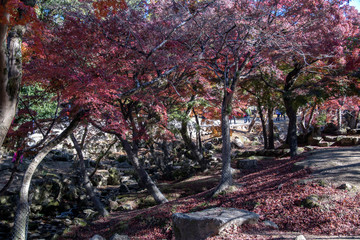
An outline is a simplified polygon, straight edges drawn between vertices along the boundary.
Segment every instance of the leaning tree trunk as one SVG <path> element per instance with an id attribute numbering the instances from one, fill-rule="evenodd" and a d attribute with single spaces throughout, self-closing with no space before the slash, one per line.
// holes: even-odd
<path id="1" fill-rule="evenodd" d="M 70 136 L 78 155 L 81 174 L 81 178 L 83 183 L 83 185 L 86 190 L 87 194 L 93 202 L 95 209 L 99 212 L 101 216 L 105 217 L 109 215 L 109 212 L 105 209 L 98 196 L 96 196 L 95 192 L 94 192 L 92 184 L 88 175 L 86 171 L 83 154 L 82 155 L 82 150 L 73 133 L 72 132 Z"/>
<path id="2" fill-rule="evenodd" d="M 125 151 L 126 151 L 128 157 L 135 169 L 139 177 L 142 184 L 144 184 L 149 193 L 150 193 L 158 204 L 160 204 L 168 202 L 166 198 L 161 192 L 156 185 L 152 180 L 149 175 L 143 167 L 139 160 L 137 156 L 137 152 L 133 152 L 133 150 L 129 142 L 120 135 L 117 135 L 117 136 L 121 142 Z"/>
<path id="3" fill-rule="evenodd" d="M 13 229 L 13 240 L 25 240 L 27 237 L 27 226 L 30 208 L 28 200 L 29 196 L 29 190 L 31 182 L 33 175 L 36 170 L 38 166 L 48 153 L 57 145 L 73 132 L 81 120 L 82 115 L 83 117 L 84 111 L 80 111 L 75 117 L 68 127 L 59 135 L 54 139 L 47 144 L 44 148 L 42 148 L 29 165 L 24 175 L 20 191 L 20 196 L 19 201 L 17 205 L 17 209 Z"/>
<path id="4" fill-rule="evenodd" d="M 287 135 L 287 143 L 289 144 L 290 150 L 290 156 L 293 157 L 297 155 L 297 110 L 294 105 L 294 101 L 289 97 L 285 96 L 284 99 L 284 103 L 289 120 L 288 130 Z"/>

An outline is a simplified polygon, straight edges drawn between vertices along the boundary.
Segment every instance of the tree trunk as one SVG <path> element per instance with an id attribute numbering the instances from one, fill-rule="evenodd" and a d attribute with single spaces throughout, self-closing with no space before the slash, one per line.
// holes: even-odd
<path id="1" fill-rule="evenodd" d="M 188 149 L 189 149 L 194 160 L 195 161 L 199 163 L 203 171 L 204 170 L 205 170 L 207 166 L 204 163 L 204 158 L 202 153 L 201 153 L 196 145 L 189 136 L 187 131 L 188 121 L 185 120 L 187 119 L 183 119 L 181 123 L 181 127 L 180 132 L 181 135 L 187 148 Z"/>
<path id="2" fill-rule="evenodd" d="M 257 115 L 255 112 L 253 119 L 252 118 L 250 125 L 249 123 L 248 132 L 252 132 L 251 131 L 254 126 L 256 122 L 256 119 Z M 249 115 L 249 122 L 251 118 Z"/>
<path id="3" fill-rule="evenodd" d="M 11 29 L 7 36 L 7 40 L 5 44 L 5 40 L 7 29 L 6 24 L 1 24 L 0 27 L 1 47 L 0 48 L 0 67 L 1 71 L 0 78 L 0 148 L 4 141 L 11 124 L 15 115 L 17 106 L 18 96 L 22 75 L 22 57 L 21 50 L 22 36 L 25 30 L 24 26 L 16 26 Z"/>
<path id="4" fill-rule="evenodd" d="M 314 113 L 317 105 L 315 102 L 314 105 L 311 110 L 310 114 L 309 119 L 307 122 L 305 126 L 306 127 L 306 131 L 305 133 L 309 132 L 309 129 L 311 125 L 312 119 L 313 121 Z"/>
<path id="5" fill-rule="evenodd" d="M 341 130 L 342 128 L 342 111 L 341 106 L 338 110 L 338 129 Z"/>
<path id="6" fill-rule="evenodd" d="M 274 128 L 273 113 L 274 109 L 273 107 L 269 107 L 268 110 L 268 149 L 273 149 L 275 148 L 274 143 Z"/>
<path id="7" fill-rule="evenodd" d="M 166 163 L 167 165 L 170 161 L 170 153 L 168 143 L 166 140 L 162 140 L 164 141 L 160 144 L 160 146 L 164 154 L 164 158 L 161 158 L 160 156 L 159 160 L 158 165 L 163 172 L 165 169 Z"/>
<path id="8" fill-rule="evenodd" d="M 123 146 L 123 147 L 127 154 L 129 159 L 134 167 L 136 171 L 139 176 L 141 183 L 143 183 L 144 184 L 148 191 L 153 197 L 158 204 L 160 204 L 168 202 L 166 198 L 161 192 L 156 185 L 152 180 L 140 162 L 137 156 L 137 152 L 136 150 L 134 151 L 129 142 L 120 135 L 117 135 Z"/>
<path id="9" fill-rule="evenodd" d="M 0 4 L 0 8 L 2 8 L 2 12 L 0 26 L 0 147 L 2 146 L 8 131 L 10 127 L 16 112 L 18 98 L 18 94 L 22 77 L 22 51 L 21 53 L 22 38 L 25 31 L 25 26 L 21 25 L 15 25 L 8 33 L 8 24 L 10 20 L 10 14 L 8 13 L 6 8 L 7 0 L 3 0 Z M 36 0 L 21 0 L 26 6 L 34 7 L 36 3 Z M 20 8 L 18 9 L 19 15 L 19 19 L 23 18 L 24 14 L 26 14 L 26 10 Z"/>
<path id="10" fill-rule="evenodd" d="M 72 132 L 70 136 L 78 155 L 79 159 L 79 163 L 81 175 L 82 182 L 84 187 L 86 190 L 88 196 L 89 196 L 93 203 L 95 208 L 99 213 L 101 216 L 105 217 L 109 215 L 109 213 L 104 207 L 100 200 L 96 195 L 93 189 L 93 187 L 88 175 L 86 171 L 85 162 L 84 164 L 84 159 L 81 148 L 75 137 L 73 133 Z"/>
<path id="11" fill-rule="evenodd" d="M 196 127 L 197 136 L 198 144 L 198 148 L 201 154 L 203 151 L 201 136 L 201 128 L 198 116 L 193 108 L 193 111 L 195 118 L 197 126 Z"/>
<path id="12" fill-rule="evenodd" d="M 231 102 L 232 101 L 227 98 L 231 98 L 227 95 L 226 94 L 222 103 L 221 116 L 222 143 L 222 166 L 221 179 L 220 183 L 212 194 L 212 196 L 214 196 L 222 192 L 232 185 L 233 184 L 233 180 L 231 170 L 231 152 L 230 131 L 230 127 L 229 118 L 231 106 L 230 107 Z"/>
<path id="13" fill-rule="evenodd" d="M 263 132 L 264 144 L 264 149 L 268 149 L 268 141 L 267 132 L 267 128 L 264 117 L 261 107 L 261 104 L 259 99 L 257 99 L 257 107 L 259 114 L 262 126 L 263 131 L 261 132 Z"/>
<path id="14" fill-rule="evenodd" d="M 294 105 L 293 101 L 290 97 L 284 96 L 284 103 L 286 110 L 286 112 L 289 118 L 288 132 L 287 135 L 287 143 L 289 144 L 290 148 L 290 156 L 293 157 L 297 155 L 297 111 Z"/>
<path id="15" fill-rule="evenodd" d="M 20 191 L 20 195 L 15 218 L 13 229 L 13 240 L 25 240 L 27 237 L 27 227 L 28 219 L 30 208 L 28 200 L 30 184 L 31 184 L 32 177 L 38 166 L 47 154 L 57 145 L 73 132 L 81 120 L 82 115 L 83 116 L 84 112 L 80 111 L 75 117 L 68 127 L 58 136 L 47 144 L 43 149 L 41 149 L 34 159 L 29 165 L 24 175 Z"/>

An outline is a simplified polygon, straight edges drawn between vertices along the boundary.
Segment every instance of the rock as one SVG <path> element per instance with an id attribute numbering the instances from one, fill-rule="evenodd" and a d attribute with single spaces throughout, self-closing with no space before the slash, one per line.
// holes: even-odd
<path id="1" fill-rule="evenodd" d="M 321 140 L 318 144 L 319 147 L 327 147 L 331 146 L 331 143 L 326 141 Z"/>
<path id="2" fill-rule="evenodd" d="M 239 159 L 237 162 L 237 168 L 240 169 L 256 169 L 257 167 L 257 159 Z"/>
<path id="3" fill-rule="evenodd" d="M 218 234 L 225 229 L 232 225 L 239 226 L 243 224 L 250 224 L 255 223 L 259 220 L 259 215 L 255 213 L 244 210 L 237 209 L 233 208 L 212 208 L 201 211 L 192 213 L 177 213 L 173 214 L 172 218 L 173 222 L 173 228 L 176 240 L 190 240 L 199 239 L 197 240 L 205 239 L 210 236 L 213 236 Z"/>
<path id="4" fill-rule="evenodd" d="M 347 183 L 345 183 L 343 184 L 338 187 L 337 188 L 337 189 L 348 190 L 348 191 L 354 188 L 351 184 Z"/>
<path id="5" fill-rule="evenodd" d="M 340 138 L 335 144 L 338 146 L 352 146 L 358 144 L 359 140 L 359 138 L 354 136 L 347 136 Z"/>
<path id="6" fill-rule="evenodd" d="M 120 235 L 116 233 L 109 239 L 112 240 L 130 240 L 130 238 L 126 235 Z"/>
<path id="7" fill-rule="evenodd" d="M 350 135 L 354 135 L 358 134 L 358 129 L 350 129 L 346 132 Z"/>
<path id="8" fill-rule="evenodd" d="M 97 234 L 95 235 L 91 238 L 88 240 L 107 240 L 101 236 Z"/>
<path id="9" fill-rule="evenodd" d="M 70 153 L 64 151 L 56 150 L 52 150 L 46 157 L 46 159 L 50 159 L 54 161 L 71 161 L 73 159 L 74 155 Z"/>
<path id="10" fill-rule="evenodd" d="M 126 186 L 128 185 L 122 184 L 121 184 L 119 188 L 119 193 L 129 193 L 130 191 L 128 187 Z"/>
<path id="11" fill-rule="evenodd" d="M 107 179 L 108 185 L 119 185 L 121 184 L 121 180 L 119 172 L 117 168 L 113 167 L 108 170 L 109 174 L 109 178 Z"/>
<path id="12" fill-rule="evenodd" d="M 110 210 L 114 211 L 118 209 L 119 207 L 119 205 L 117 201 L 115 201 L 109 200 L 109 204 Z"/>
<path id="13" fill-rule="evenodd" d="M 267 220 L 263 222 L 264 225 L 270 227 L 274 229 L 279 229 L 278 225 L 275 223 L 269 220 Z"/>
<path id="14" fill-rule="evenodd" d="M 335 134 L 338 129 L 338 127 L 333 123 L 327 123 L 324 127 L 323 131 L 321 132 L 325 133 L 330 134 Z"/>
<path id="15" fill-rule="evenodd" d="M 116 166 L 119 168 L 132 168 L 132 166 L 126 161 L 120 163 Z"/>
<path id="16" fill-rule="evenodd" d="M 318 207 L 320 206 L 319 197 L 320 196 L 315 195 L 311 195 L 301 201 L 301 205 L 307 208 L 313 208 Z"/>
<path id="17" fill-rule="evenodd" d="M 83 212 L 86 216 L 85 215 L 86 219 L 89 219 L 93 217 L 97 212 L 91 209 L 84 209 Z"/>
<path id="18" fill-rule="evenodd" d="M 347 133 L 347 129 L 340 129 L 335 132 L 335 133 L 339 135 L 346 135 Z"/>
<path id="19" fill-rule="evenodd" d="M 129 200 L 127 201 L 122 204 L 121 205 L 122 209 L 127 210 L 133 210 L 137 208 L 138 207 L 138 203 L 137 201 Z"/>
<path id="20" fill-rule="evenodd" d="M 95 174 L 91 179 L 92 184 L 96 187 L 103 186 L 109 185 L 108 184 L 108 179 L 110 175 L 111 174 L 107 171 L 109 170 L 97 170 Z"/>
<path id="21" fill-rule="evenodd" d="M 306 238 L 302 235 L 300 235 L 296 237 L 295 240 L 306 240 Z"/>
<path id="22" fill-rule="evenodd" d="M 324 135 L 323 138 L 325 141 L 330 142 L 336 142 L 338 140 L 338 136 Z"/>
<path id="23" fill-rule="evenodd" d="M 211 142 L 207 142 L 204 144 L 204 148 L 207 150 L 212 150 L 214 147 L 212 143 Z"/>
<path id="24" fill-rule="evenodd" d="M 322 139 L 322 137 L 317 137 L 309 136 L 308 140 L 308 144 L 314 146 L 318 146 L 319 143 Z"/>
<path id="25" fill-rule="evenodd" d="M 231 143 L 231 144 L 234 148 L 238 148 L 239 149 L 244 147 L 244 145 L 243 141 L 240 140 L 240 138 L 236 137 L 235 138 Z"/>
<path id="26" fill-rule="evenodd" d="M 298 162 L 294 163 L 291 169 L 292 172 L 296 172 L 304 169 L 308 166 L 304 165 L 304 163 L 302 162 Z"/>
<path id="27" fill-rule="evenodd" d="M 73 223 L 78 226 L 82 226 L 83 227 L 87 225 L 87 223 L 84 219 L 80 218 L 74 218 Z"/>

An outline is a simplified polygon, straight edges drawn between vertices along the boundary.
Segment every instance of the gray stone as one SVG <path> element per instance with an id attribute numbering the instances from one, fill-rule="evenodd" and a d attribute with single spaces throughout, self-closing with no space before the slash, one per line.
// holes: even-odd
<path id="1" fill-rule="evenodd" d="M 207 142 L 204 144 L 204 148 L 208 150 L 210 150 L 214 148 L 213 144 L 211 142 Z"/>
<path id="2" fill-rule="evenodd" d="M 242 140 L 241 142 L 241 139 L 237 137 L 235 137 L 235 138 L 231 143 L 231 144 L 234 148 L 238 148 L 239 149 L 244 147 L 244 144 Z"/>
<path id="3" fill-rule="evenodd" d="M 267 220 L 263 222 L 264 225 L 270 227 L 274 229 L 279 229 L 278 225 L 275 223 L 269 220 Z"/>
<path id="4" fill-rule="evenodd" d="M 113 167 L 108 170 L 109 174 L 109 178 L 107 180 L 108 185 L 119 185 L 121 184 L 121 180 L 119 172 L 117 168 Z"/>
<path id="5" fill-rule="evenodd" d="M 103 186 L 107 186 L 108 185 L 108 181 L 110 174 L 108 171 L 109 170 L 97 170 L 95 174 L 91 179 L 92 184 L 97 187 Z"/>
<path id="6" fill-rule="evenodd" d="M 240 169 L 256 169 L 257 167 L 257 159 L 239 159 L 237 162 L 237 168 Z"/>
<path id="7" fill-rule="evenodd" d="M 128 187 L 126 186 L 128 185 L 122 184 L 121 184 L 119 188 L 119 193 L 129 193 L 130 191 Z"/>
<path id="8" fill-rule="evenodd" d="M 88 240 L 107 240 L 101 236 L 97 234 L 95 235 L 91 238 Z"/>
<path id="9" fill-rule="evenodd" d="M 320 141 L 318 144 L 319 147 L 327 147 L 331 146 L 331 143 L 326 141 Z"/>
<path id="10" fill-rule="evenodd" d="M 359 138 L 354 136 L 347 136 L 342 138 L 336 142 L 336 145 L 341 146 L 352 146 L 358 144 L 359 140 Z"/>
<path id="11" fill-rule="evenodd" d="M 302 235 L 300 235 L 296 237 L 295 240 L 306 240 L 306 238 Z"/>
<path id="12" fill-rule="evenodd" d="M 196 239 L 200 240 L 205 239 L 210 236 L 213 236 L 218 234 L 225 229 L 233 225 L 238 226 L 245 224 L 252 224 L 257 222 L 259 218 L 258 214 L 244 210 L 237 209 L 233 208 L 214 208 L 192 213 L 177 213 L 173 214 L 172 218 L 173 222 L 173 227 L 176 240 L 192 240 Z"/>
<path id="13" fill-rule="evenodd" d="M 116 233 L 117 234 L 115 234 L 109 239 L 112 240 L 130 240 L 130 238 L 126 235 L 120 235 Z"/>
<path id="14" fill-rule="evenodd" d="M 315 195 L 311 195 L 306 198 L 302 200 L 301 204 L 306 208 L 315 208 L 320 206 L 319 196 Z"/>
<path id="15" fill-rule="evenodd" d="M 118 168 L 132 168 L 132 166 L 126 161 L 124 162 L 122 162 L 117 165 Z"/>
<path id="16" fill-rule="evenodd" d="M 345 183 L 341 185 L 337 188 L 340 189 L 345 190 L 349 190 L 353 189 L 353 186 L 352 185 L 348 183 Z"/>
<path id="17" fill-rule="evenodd" d="M 309 136 L 308 140 L 308 144 L 310 145 L 317 146 L 322 139 L 322 137 L 317 137 Z"/>
<path id="18" fill-rule="evenodd" d="M 332 142 L 336 142 L 338 140 L 338 136 L 324 135 L 323 138 L 325 141 Z"/>
<path id="19" fill-rule="evenodd" d="M 114 211 L 118 209 L 119 207 L 119 205 L 117 201 L 115 201 L 109 200 L 109 206 L 110 210 Z"/>

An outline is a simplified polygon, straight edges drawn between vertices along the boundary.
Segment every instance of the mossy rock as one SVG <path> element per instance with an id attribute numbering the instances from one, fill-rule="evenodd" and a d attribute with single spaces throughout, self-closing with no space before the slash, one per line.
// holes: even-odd
<path id="1" fill-rule="evenodd" d="M 306 208 L 313 208 L 320 207 L 320 197 L 317 195 L 311 195 L 301 201 L 301 206 L 302 206 Z"/>
<path id="2" fill-rule="evenodd" d="M 87 223 L 84 219 L 80 218 L 74 218 L 73 222 L 74 222 L 75 225 L 84 227 L 87 226 Z"/>
<path id="3" fill-rule="evenodd" d="M 139 202 L 138 208 L 146 208 L 151 207 L 157 205 L 157 204 L 153 197 L 149 196 L 145 197 L 147 198 L 141 198 Z"/>
<path id="4" fill-rule="evenodd" d="M 121 180 L 120 175 L 118 169 L 113 167 L 108 170 L 109 172 L 109 176 L 107 180 L 108 185 L 119 185 L 121 184 Z"/>

